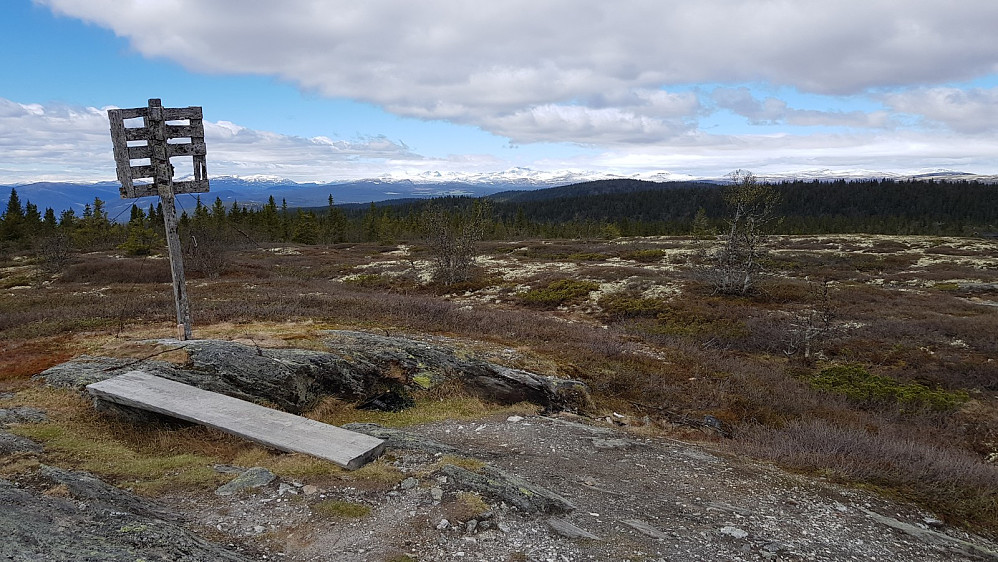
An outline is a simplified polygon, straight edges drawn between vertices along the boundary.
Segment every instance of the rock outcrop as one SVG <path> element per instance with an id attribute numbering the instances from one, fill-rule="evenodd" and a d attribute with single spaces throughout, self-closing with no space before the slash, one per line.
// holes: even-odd
<path id="1" fill-rule="evenodd" d="M 188 359 L 182 364 L 152 359 L 141 360 L 83 356 L 49 369 L 38 375 L 52 385 L 78 388 L 135 369 L 211 391 L 250 401 L 263 402 L 293 413 L 300 413 L 314 407 L 325 395 L 360 402 L 389 390 L 417 393 L 446 382 L 454 382 L 487 401 L 508 404 L 527 401 L 541 405 L 547 411 L 577 410 L 589 403 L 586 388 L 582 382 L 543 376 L 460 355 L 454 349 L 401 337 L 390 337 L 351 331 L 330 331 L 325 333 L 327 352 L 296 349 L 266 349 L 235 342 L 214 340 L 160 340 L 149 343 L 185 351 Z"/>
<path id="2" fill-rule="evenodd" d="M 4 531 L 4 540 L 0 541 L 0 559 L 20 561 L 38 560 L 57 561 L 98 560 L 105 561 L 170 560 L 193 562 L 226 561 L 245 561 L 249 558 L 203 539 L 182 528 L 169 513 L 148 501 L 111 486 L 88 474 L 43 466 L 34 485 L 50 485 L 51 489 L 43 494 L 34 488 L 0 478 L 0 526 Z"/>

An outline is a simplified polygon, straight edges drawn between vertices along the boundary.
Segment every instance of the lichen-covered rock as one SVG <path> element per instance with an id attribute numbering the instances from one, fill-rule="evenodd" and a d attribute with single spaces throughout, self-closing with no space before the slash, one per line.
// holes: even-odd
<path id="1" fill-rule="evenodd" d="M 38 443 L 26 438 L 0 431 L 0 456 L 5 456 L 12 455 L 16 453 L 39 453 L 43 451 L 43 447 Z"/>
<path id="2" fill-rule="evenodd" d="M 19 406 L 14 408 L 0 409 L 0 425 L 15 423 L 39 423 L 45 421 L 47 418 L 44 411 L 30 406 Z"/>
<path id="3" fill-rule="evenodd" d="M 392 372 L 416 388 L 427 388 L 449 381 L 458 381 L 466 389 L 489 401 L 508 404 L 520 402 L 531 402 L 542 406 L 549 411 L 574 410 L 588 406 L 588 394 L 585 384 L 578 381 L 544 376 L 470 357 L 464 357 L 453 349 L 408 338 L 342 330 L 325 331 L 327 344 L 332 352 L 350 361 L 357 361 L 374 366 L 383 372 Z"/>
<path id="4" fill-rule="evenodd" d="M 242 491 L 263 487 L 272 482 L 276 477 L 272 472 L 262 467 L 253 467 L 243 472 L 231 481 L 216 489 L 215 494 L 221 496 L 232 495 Z"/>
<path id="5" fill-rule="evenodd" d="M 0 524 L 4 537 L 0 542 L 0 559 L 18 561 L 99 561 L 170 560 L 192 562 L 227 561 L 246 561 L 250 559 L 197 536 L 173 522 L 156 516 L 159 509 L 126 492 L 112 487 L 86 474 L 45 467 L 39 474 L 54 484 L 63 484 L 70 497 L 41 493 L 0 478 Z"/>
<path id="6" fill-rule="evenodd" d="M 431 453 L 456 453 L 456 448 L 421 436 L 415 433 L 406 432 L 401 430 L 383 427 L 373 423 L 349 423 L 340 427 L 348 430 L 372 436 L 386 441 L 386 449 L 418 450 Z"/>
<path id="7" fill-rule="evenodd" d="M 186 366 L 152 359 L 141 361 L 104 357 L 82 356 L 42 372 L 39 376 L 54 386 L 79 388 L 121 374 L 127 370 L 139 369 L 147 373 L 249 401 L 263 401 L 289 412 L 300 413 L 316 405 L 323 396 L 330 395 L 357 400 L 367 395 L 380 375 L 373 367 L 348 363 L 334 354 L 296 349 L 264 349 L 233 342 L 213 340 L 195 340 L 187 341 L 163 340 L 158 343 L 185 349 L 189 359 Z"/>
<path id="8" fill-rule="evenodd" d="M 244 400 L 267 403 L 289 412 L 300 413 L 313 407 L 326 395 L 359 402 L 391 388 L 403 387 L 416 393 L 446 381 L 455 381 L 487 401 L 508 404 L 526 401 L 541 405 L 548 411 L 576 410 L 586 406 L 589 396 L 582 382 L 543 376 L 473 358 L 463 357 L 453 349 L 401 337 L 390 337 L 351 331 L 326 331 L 329 352 L 294 349 L 265 349 L 234 342 L 214 340 L 157 340 L 156 344 L 184 350 L 189 358 L 184 365 L 151 359 L 143 360 L 82 356 L 49 369 L 38 375 L 54 386 L 79 388 L 136 369 L 155 375 Z"/>
<path id="9" fill-rule="evenodd" d="M 505 472 L 487 464 L 478 472 L 473 472 L 457 466 L 446 464 L 438 471 L 453 480 L 456 485 L 503 501 L 527 513 L 569 513 L 576 509 L 575 505 L 556 493 L 528 482 L 517 476 Z"/>

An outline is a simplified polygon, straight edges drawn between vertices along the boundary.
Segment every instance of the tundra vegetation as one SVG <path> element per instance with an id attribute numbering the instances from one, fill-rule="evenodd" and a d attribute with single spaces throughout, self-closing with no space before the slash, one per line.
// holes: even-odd
<path id="1" fill-rule="evenodd" d="M 345 328 L 452 337 L 477 355 L 544 374 L 582 379 L 590 386 L 594 405 L 582 415 L 623 420 L 635 430 L 690 440 L 705 440 L 729 451 L 919 503 L 955 524 L 998 535 L 998 284 L 998 239 L 979 235 L 996 231 L 995 186 L 873 182 L 875 213 L 822 214 L 826 199 L 799 203 L 807 194 L 861 193 L 850 184 L 769 186 L 768 212 L 785 220 L 770 223 L 749 243 L 752 273 L 726 290 L 712 279 L 725 264 L 739 227 L 720 189 L 693 186 L 593 195 L 606 204 L 602 215 L 579 213 L 549 219 L 589 197 L 555 199 L 556 204 L 493 201 L 490 207 L 459 198 L 396 206 L 289 210 L 272 201 L 259 208 L 199 205 L 181 220 L 196 336 L 240 338 L 274 346 L 310 347 L 324 328 Z M 47 462 L 89 470 L 149 494 L 216 485 L 219 475 L 203 468 L 213 462 L 267 466 L 287 476 L 337 477 L 337 469 L 297 457 L 279 457 L 203 428 L 122 430 L 121 421 L 97 412 L 75 393 L 41 387 L 32 375 L 83 352 L 135 356 L 134 341 L 173 334 L 174 313 L 158 209 L 134 207 L 128 223 L 113 223 L 97 200 L 78 217 L 33 209 L 12 195 L 0 227 L 0 407 L 29 404 L 49 411 L 49 421 L 14 430 L 47 443 Z M 473 418 L 498 407 L 442 389 L 418 398 L 413 409 L 397 413 L 356 411 L 349 405 L 324 403 L 308 415 L 336 423 L 362 420 L 397 426 L 446 417 Z M 657 200 L 684 201 L 676 219 L 613 212 L 618 208 L 654 209 Z M 399 477 L 374 462 L 366 485 L 394 485 Z M 328 504 L 329 517 L 364 516 L 354 505 Z M 0 475 L 29 470 L 22 459 L 0 459 Z M 940 196 L 936 204 L 918 208 L 923 197 Z M 690 236 L 700 208 L 698 236 Z M 910 187 L 909 198 L 893 196 Z"/>

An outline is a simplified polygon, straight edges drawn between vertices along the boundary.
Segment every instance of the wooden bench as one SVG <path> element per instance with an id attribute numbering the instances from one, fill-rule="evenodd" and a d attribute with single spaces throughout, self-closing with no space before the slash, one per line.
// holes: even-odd
<path id="1" fill-rule="evenodd" d="M 87 390 L 97 398 L 122 405 L 158 413 L 215 428 L 282 451 L 297 452 L 328 460 L 347 469 L 356 469 L 382 455 L 385 445 L 383 440 L 284 412 L 276 410 L 139 371 L 131 371 L 122 375 L 88 385 Z"/>

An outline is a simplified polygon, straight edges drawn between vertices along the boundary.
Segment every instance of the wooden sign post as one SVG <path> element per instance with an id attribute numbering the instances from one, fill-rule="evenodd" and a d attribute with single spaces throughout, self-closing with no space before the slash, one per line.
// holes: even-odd
<path id="1" fill-rule="evenodd" d="M 206 151 L 201 107 L 163 108 L 160 99 L 149 99 L 147 108 L 109 109 L 108 113 L 117 172 L 122 198 L 134 198 L 159 195 L 162 204 L 177 313 L 178 338 L 184 341 L 192 337 L 190 312 L 186 289 L 181 248 L 178 232 L 174 196 L 178 193 L 206 193 L 209 189 L 206 168 Z M 192 156 L 194 179 L 174 182 L 170 158 Z M 125 120 L 142 118 L 142 126 L 126 126 Z M 150 182 L 137 184 L 134 180 L 148 178 Z"/>

